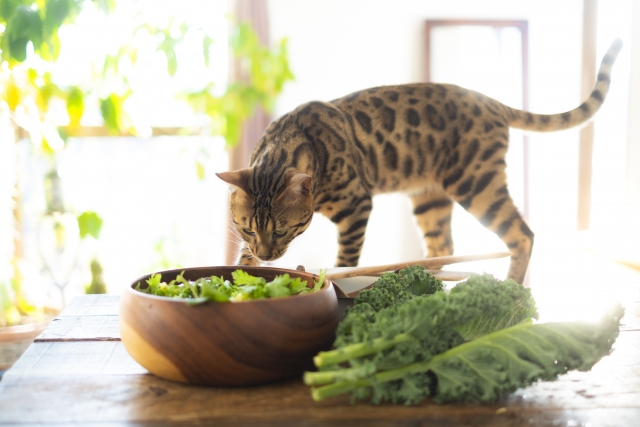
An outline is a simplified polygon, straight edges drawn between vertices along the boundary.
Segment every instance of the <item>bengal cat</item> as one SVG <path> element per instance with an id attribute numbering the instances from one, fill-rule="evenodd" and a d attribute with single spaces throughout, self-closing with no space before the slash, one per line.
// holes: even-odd
<path id="1" fill-rule="evenodd" d="M 292 240 L 307 229 L 315 211 L 323 214 L 337 225 L 339 247 L 336 266 L 356 266 L 359 260 L 374 194 L 402 191 L 412 199 L 415 216 L 425 238 L 429 257 L 453 254 L 451 215 L 454 200 L 503 240 L 512 253 L 508 277 L 522 283 L 530 258 L 534 235 L 519 213 L 509 194 L 505 172 L 505 154 L 508 148 L 509 127 L 544 132 L 567 129 L 583 123 L 592 117 L 602 104 L 609 88 L 611 68 L 622 46 L 621 40 L 615 40 L 603 59 L 595 86 L 589 98 L 577 108 L 560 114 L 542 115 L 517 110 L 479 93 L 453 85 L 424 83 L 377 87 L 360 91 L 330 102 L 312 102 L 302 105 L 271 123 L 253 151 L 249 168 L 216 174 L 232 186 L 231 203 L 232 221 L 245 242 L 238 263 L 244 265 L 252 265 L 281 258 Z"/>

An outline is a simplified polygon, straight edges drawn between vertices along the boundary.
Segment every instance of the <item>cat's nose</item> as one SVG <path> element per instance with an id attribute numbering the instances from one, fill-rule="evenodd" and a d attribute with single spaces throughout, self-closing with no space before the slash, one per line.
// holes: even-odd
<path id="1" fill-rule="evenodd" d="M 272 257 L 270 253 L 267 253 L 261 254 L 259 252 L 258 257 L 259 258 L 264 261 L 269 261 L 271 258 Z"/>

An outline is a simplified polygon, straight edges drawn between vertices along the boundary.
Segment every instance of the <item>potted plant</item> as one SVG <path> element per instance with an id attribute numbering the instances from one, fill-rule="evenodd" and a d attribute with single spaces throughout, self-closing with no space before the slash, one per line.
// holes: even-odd
<path id="1" fill-rule="evenodd" d="M 99 109 L 108 135 L 136 135 L 136 130 L 122 105 L 133 92 L 126 79 L 126 71 L 118 69 L 124 57 L 130 65 L 136 62 L 136 50 L 129 45 L 122 46 L 115 55 L 105 53 L 102 75 L 96 75 L 95 87 L 59 86 L 49 71 L 30 68 L 25 61 L 31 55 L 37 56 L 39 63 L 54 63 L 61 48 L 58 30 L 61 26 L 72 23 L 83 7 L 93 5 L 108 15 L 116 8 L 114 0 L 93 0 L 89 2 L 74 0 L 23 0 L 14 2 L 0 2 L 0 115 L 8 114 L 17 141 L 28 136 L 38 153 L 49 160 L 51 173 L 44 177 L 47 190 L 47 211 L 44 215 L 65 212 L 59 197 L 60 180 L 55 167 L 55 158 L 65 147 L 67 138 L 79 134 L 88 94 L 99 95 Z M 229 85 L 222 93 L 213 90 L 213 82 L 199 92 L 179 94 L 195 112 L 202 113 L 211 119 L 205 131 L 224 137 L 230 149 L 238 143 L 242 123 L 253 114 L 256 106 L 260 105 L 268 111 L 272 106 L 284 83 L 293 78 L 288 66 L 285 39 L 274 49 L 262 46 L 250 25 L 241 23 L 234 27 L 231 48 L 239 63 L 246 67 L 246 79 Z M 0 279 L 0 345 L 14 354 L 19 354 L 45 326 L 50 313 L 29 303 L 26 298 L 19 266 L 23 261 L 20 233 L 22 225 L 20 186 L 16 175 L 14 186 L 13 213 L 15 223 L 12 277 Z M 213 41 L 202 28 L 192 28 L 184 22 L 172 20 L 163 27 L 144 22 L 135 29 L 144 31 L 157 46 L 157 51 L 166 55 L 168 75 L 173 76 L 180 65 L 174 49 L 184 42 L 188 32 L 200 34 L 205 64 L 209 66 L 208 51 Z M 94 212 L 77 214 L 79 237 L 92 236 L 97 239 L 102 221 Z M 60 127 L 48 121 L 46 113 L 52 100 L 67 106 L 68 124 Z M 104 292 L 106 287 L 102 278 L 102 267 L 95 257 L 91 262 L 92 282 L 86 286 L 86 292 Z M 120 78 L 120 92 L 111 92 L 100 86 L 101 80 Z M 204 174 L 201 164 L 195 164 L 196 173 L 202 178 Z M 0 357 L 0 371 L 9 365 Z M 25 115 L 33 119 L 28 123 L 24 119 Z"/>

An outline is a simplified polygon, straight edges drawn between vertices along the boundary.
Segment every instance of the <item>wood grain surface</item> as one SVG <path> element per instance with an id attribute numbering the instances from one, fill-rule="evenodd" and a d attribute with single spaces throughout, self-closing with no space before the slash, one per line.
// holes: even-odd
<path id="1" fill-rule="evenodd" d="M 604 358 L 588 372 L 571 372 L 552 382 L 541 382 L 507 395 L 494 405 L 460 404 L 437 405 L 428 400 L 417 406 L 351 404 L 347 396 L 314 403 L 307 387 L 297 378 L 266 385 L 246 387 L 208 387 L 180 384 L 151 375 L 128 355 L 115 330 L 106 326 L 116 318 L 118 299 L 110 296 L 77 298 L 61 315 L 59 322 L 72 322 L 65 326 L 52 324 L 47 340 L 36 342 L 0 382 L 0 426 L 71 425 L 87 426 L 91 425 L 126 426 L 134 425 L 173 426 L 209 425 L 224 426 L 412 426 L 516 426 L 590 426 L 635 427 L 640 425 L 640 299 L 638 295 L 639 275 L 629 278 L 635 281 L 628 298 L 623 299 L 626 311 L 622 330 L 611 355 Z M 100 315 L 110 319 L 101 324 L 94 319 Z"/>
<path id="2" fill-rule="evenodd" d="M 64 342 L 35 344 L 0 383 L 0 425 L 52 422 L 61 423 L 136 423 L 166 425 L 196 425 L 214 422 L 218 425 L 398 425 L 406 426 L 425 425 L 527 426 L 534 425 L 590 425 L 634 426 L 640 415 L 640 330 L 621 333 L 613 354 L 603 360 L 587 373 L 570 373 L 553 382 L 541 383 L 519 390 L 493 405 L 458 404 L 438 405 L 429 401 L 414 407 L 386 405 L 374 406 L 364 403 L 350 405 L 348 397 L 319 402 L 312 401 L 308 389 L 299 378 L 264 386 L 223 388 L 185 385 L 161 379 L 148 374 L 128 356 L 119 342 Z"/>

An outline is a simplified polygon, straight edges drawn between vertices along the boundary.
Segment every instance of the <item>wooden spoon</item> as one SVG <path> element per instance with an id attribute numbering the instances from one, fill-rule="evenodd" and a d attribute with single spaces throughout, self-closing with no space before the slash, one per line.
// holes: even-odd
<path id="1" fill-rule="evenodd" d="M 326 279 L 333 281 L 339 279 L 362 276 L 370 276 L 385 272 L 399 270 L 414 265 L 418 265 L 427 268 L 437 268 L 446 265 L 473 261 L 493 259 L 508 257 L 512 255 L 510 252 L 499 252 L 495 253 L 454 256 L 447 256 L 435 257 L 414 261 L 377 266 L 355 268 L 348 271 L 327 274 Z"/>

